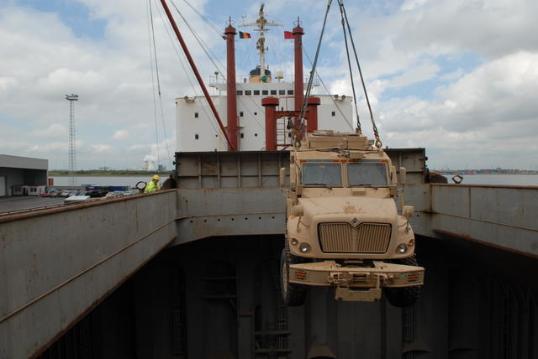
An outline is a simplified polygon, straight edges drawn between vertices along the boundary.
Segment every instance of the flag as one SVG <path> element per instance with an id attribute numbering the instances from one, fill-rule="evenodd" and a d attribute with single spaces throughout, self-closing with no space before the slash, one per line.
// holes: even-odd
<path id="1" fill-rule="evenodd" d="M 292 32 L 290 31 L 284 31 L 284 39 L 294 39 L 294 36 Z"/>
<path id="2" fill-rule="evenodd" d="M 244 39 L 249 39 L 251 38 L 251 34 L 247 32 L 243 32 L 239 31 L 239 38 Z"/>

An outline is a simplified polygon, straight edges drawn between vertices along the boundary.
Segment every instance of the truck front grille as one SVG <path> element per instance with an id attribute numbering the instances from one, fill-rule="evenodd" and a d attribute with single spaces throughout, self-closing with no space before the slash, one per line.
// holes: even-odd
<path id="1" fill-rule="evenodd" d="M 360 223 L 357 227 L 353 227 L 350 223 L 342 222 L 344 223 L 320 223 L 318 226 L 318 233 L 322 251 L 330 253 L 361 253 L 380 254 L 386 252 L 389 245 L 391 233 L 391 225 L 384 223 Z"/>

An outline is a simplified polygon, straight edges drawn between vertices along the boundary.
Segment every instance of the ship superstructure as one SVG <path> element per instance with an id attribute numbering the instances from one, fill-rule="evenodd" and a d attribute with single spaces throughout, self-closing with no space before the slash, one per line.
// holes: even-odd
<path id="1" fill-rule="evenodd" d="M 292 144 L 292 116 L 285 116 L 269 126 L 269 131 L 275 132 L 276 149 L 267 144 L 267 125 L 266 112 L 261 100 L 270 97 L 278 99 L 277 104 L 273 99 L 274 108 L 279 111 L 301 111 L 305 80 L 303 76 L 302 59 L 302 42 L 303 30 L 298 24 L 293 30 L 295 61 L 295 71 L 293 80 L 284 78 L 282 71 L 271 72 L 265 62 L 266 51 L 264 37 L 265 27 L 271 23 L 266 20 L 262 4 L 258 19 L 254 22 L 259 38 L 256 44 L 260 62 L 247 76 L 236 78 L 235 73 L 235 51 L 234 44 L 236 32 L 231 23 L 225 30 L 227 42 L 227 81 L 209 84 L 219 93 L 211 97 L 220 115 L 227 114 L 226 129 L 229 135 L 237 144 L 236 150 L 249 151 L 284 149 Z M 224 135 L 215 122 L 207 101 L 204 96 L 184 97 L 176 98 L 177 152 L 210 151 L 226 151 L 229 147 Z M 353 114 L 351 97 L 338 94 L 316 94 L 319 101 L 317 108 L 317 127 L 348 132 L 354 130 L 352 122 Z"/>

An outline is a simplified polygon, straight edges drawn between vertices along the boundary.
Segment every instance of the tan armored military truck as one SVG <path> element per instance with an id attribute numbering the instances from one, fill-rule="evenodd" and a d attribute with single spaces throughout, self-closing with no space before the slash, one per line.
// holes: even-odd
<path id="1" fill-rule="evenodd" d="M 339 300 L 372 301 L 379 300 L 384 294 L 390 303 L 400 307 L 415 303 L 424 280 L 424 268 L 418 266 L 415 257 L 415 238 L 409 222 L 414 207 L 400 205 L 400 213 L 395 199 L 398 191 L 396 170 L 386 152 L 371 145 L 366 137 L 358 134 L 347 134 L 319 131 L 308 135 L 301 145 L 290 153 L 290 187 L 287 198 L 288 219 L 285 245 L 281 257 L 281 289 L 284 302 L 292 307 L 304 303 L 307 286 L 330 286 L 335 288 L 335 298 Z M 400 169 L 400 177 L 404 177 L 405 169 Z"/>

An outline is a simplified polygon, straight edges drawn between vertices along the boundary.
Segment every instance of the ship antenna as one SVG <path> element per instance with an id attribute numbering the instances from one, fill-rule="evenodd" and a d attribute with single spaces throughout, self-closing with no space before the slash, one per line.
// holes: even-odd
<path id="1" fill-rule="evenodd" d="M 259 55 L 260 77 L 261 79 L 265 74 L 267 68 L 265 56 L 267 48 L 265 44 L 265 32 L 270 30 L 266 27 L 273 26 L 281 26 L 280 24 L 274 21 L 266 19 L 264 9 L 264 4 L 262 3 L 260 7 L 258 17 L 254 22 L 244 23 L 240 26 L 245 27 L 254 27 L 254 31 L 256 31 L 259 33 L 257 42 L 256 43 L 256 47 Z"/>

